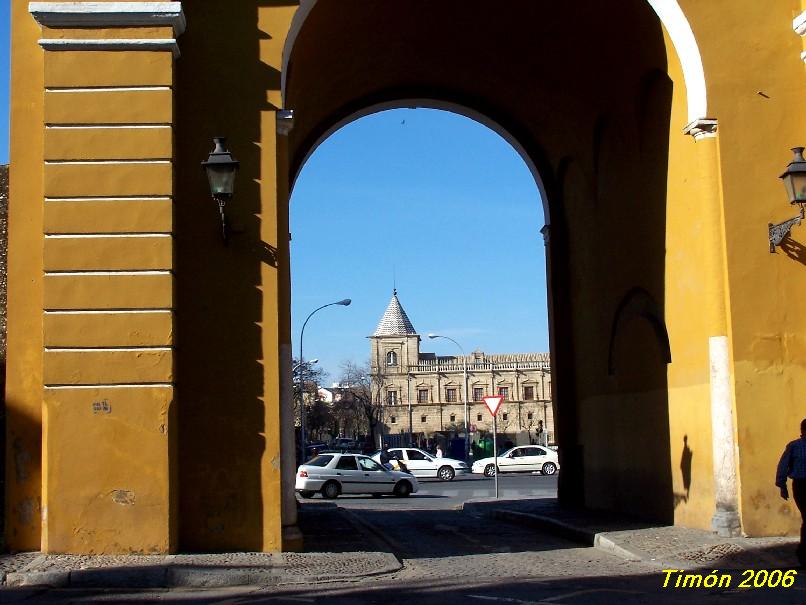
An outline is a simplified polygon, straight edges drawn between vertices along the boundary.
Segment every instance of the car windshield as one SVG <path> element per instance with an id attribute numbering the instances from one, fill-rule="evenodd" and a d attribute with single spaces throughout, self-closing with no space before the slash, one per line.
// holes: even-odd
<path id="1" fill-rule="evenodd" d="M 333 457 L 332 455 L 318 455 L 305 463 L 306 466 L 311 466 L 324 467 L 328 465 L 332 461 Z"/>
<path id="2" fill-rule="evenodd" d="M 506 457 L 510 455 L 516 448 L 511 448 L 507 450 L 501 453 L 500 453 L 498 457 Z"/>

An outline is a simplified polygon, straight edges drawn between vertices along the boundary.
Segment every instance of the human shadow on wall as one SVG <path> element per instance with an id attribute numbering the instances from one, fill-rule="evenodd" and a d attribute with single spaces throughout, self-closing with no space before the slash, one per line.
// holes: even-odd
<path id="1" fill-rule="evenodd" d="M 688 502 L 690 495 L 693 452 L 688 445 L 688 436 L 684 434 L 683 441 L 683 449 L 681 455 L 680 467 L 683 487 L 685 491 L 684 493 L 674 493 L 674 505 L 676 509 L 679 504 Z"/>
<path id="2" fill-rule="evenodd" d="M 264 343 L 271 343 L 278 318 L 266 315 L 264 296 L 275 296 L 272 282 L 277 265 L 276 230 L 265 231 L 274 224 L 276 183 L 272 156 L 262 157 L 262 141 L 274 131 L 264 131 L 266 120 L 274 120 L 275 107 L 268 101 L 271 91 L 280 92 L 280 70 L 261 62 L 260 46 L 276 34 L 264 30 L 275 22 L 258 22 L 258 8 L 297 5 L 291 1 L 227 2 L 201 0 L 183 5 L 190 26 L 180 40 L 182 57 L 176 64 L 176 144 L 175 251 L 177 348 L 176 365 L 179 436 L 178 462 L 179 491 L 179 549 L 186 551 L 259 551 L 267 548 L 264 494 L 276 491 L 279 504 L 279 475 L 265 458 L 268 437 L 279 436 L 279 417 L 267 419 L 267 411 L 278 409 L 276 401 L 266 402 L 266 394 L 274 391 L 266 361 L 276 352 L 264 350 Z M 226 206 L 232 233 L 228 246 L 224 246 L 219 235 L 218 214 L 199 164 L 212 149 L 212 136 L 226 136 L 229 149 L 240 162 L 233 199 Z M 223 31 L 227 42 L 220 43 Z"/>

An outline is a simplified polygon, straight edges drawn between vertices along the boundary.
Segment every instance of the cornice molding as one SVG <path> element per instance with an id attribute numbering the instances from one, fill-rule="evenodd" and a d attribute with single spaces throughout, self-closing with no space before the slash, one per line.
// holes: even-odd
<path id="1" fill-rule="evenodd" d="M 712 138 L 716 136 L 718 125 L 718 120 L 713 118 L 700 118 L 691 122 L 684 127 L 683 132 L 692 136 L 697 140 L 704 138 Z"/>
<path id="2" fill-rule="evenodd" d="M 276 112 L 277 133 L 282 136 L 288 136 L 294 125 L 294 111 L 289 109 L 283 109 Z"/>
<path id="3" fill-rule="evenodd" d="M 132 50 L 153 51 L 170 50 L 176 59 L 179 55 L 179 48 L 175 39 L 168 39 L 39 39 L 39 45 L 44 49 L 50 51 L 62 51 L 77 50 L 81 51 L 98 50 Z"/>
<path id="4" fill-rule="evenodd" d="M 172 25 L 175 37 L 185 32 L 186 22 L 181 2 L 29 2 L 29 12 L 40 25 L 55 28 L 80 27 L 115 27 Z"/>
<path id="5" fill-rule="evenodd" d="M 801 36 L 806 35 L 806 11 L 804 11 L 793 20 L 793 28 L 796 33 Z"/>

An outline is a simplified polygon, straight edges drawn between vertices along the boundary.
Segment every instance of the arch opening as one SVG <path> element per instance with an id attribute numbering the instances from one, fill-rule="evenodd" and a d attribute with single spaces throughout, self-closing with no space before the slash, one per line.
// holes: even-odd
<path id="1" fill-rule="evenodd" d="M 644 330 L 627 330 L 624 341 L 642 381 L 613 382 L 609 372 L 612 317 L 604 310 L 617 308 L 626 291 L 639 287 L 657 302 L 659 318 L 666 324 L 669 299 L 675 314 L 681 305 L 667 290 L 666 283 L 692 268 L 666 256 L 666 245 L 681 229 L 680 209 L 670 204 L 682 175 L 694 165 L 690 157 L 674 152 L 683 145 L 680 130 L 693 106 L 688 95 L 685 67 L 669 56 L 659 16 L 645 0 L 635 0 L 615 5 L 585 2 L 570 6 L 530 6 L 490 19 L 482 4 L 465 13 L 459 29 L 453 13 L 441 5 L 430 6 L 427 22 L 405 2 L 391 13 L 368 6 L 336 15 L 326 4 L 311 5 L 289 53 L 284 103 L 295 111 L 295 126 L 289 137 L 289 173 L 293 179 L 322 140 L 350 120 L 387 108 L 416 105 L 446 108 L 479 121 L 505 137 L 527 163 L 537 183 L 549 225 L 543 231 L 546 242 L 548 305 L 553 390 L 561 452 L 560 499 L 565 502 L 624 511 L 669 522 L 676 513 L 672 491 L 670 392 L 666 366 L 641 357 L 642 341 L 656 336 Z M 637 434 L 662 436 L 640 441 L 646 455 L 637 461 L 628 442 Z M 589 52 L 582 31 L 605 31 L 596 52 Z M 708 507 L 708 494 L 694 494 L 687 504 L 701 511 Z M 614 476 L 622 488 L 612 490 Z"/>

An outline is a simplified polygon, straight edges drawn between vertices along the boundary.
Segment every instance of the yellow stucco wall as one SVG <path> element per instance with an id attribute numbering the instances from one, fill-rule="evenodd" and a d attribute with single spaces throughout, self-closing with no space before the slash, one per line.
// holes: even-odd
<path id="1" fill-rule="evenodd" d="M 174 374 L 173 336 L 174 300 L 172 217 L 173 173 L 173 54 L 169 48 L 122 47 L 114 51 L 40 48 L 37 38 L 79 39 L 128 38 L 141 28 L 39 29 L 23 2 L 15 2 L 15 22 L 25 20 L 28 37 L 19 44 L 24 54 L 15 53 L 15 68 L 38 74 L 37 112 L 30 123 L 28 109 L 12 110 L 12 121 L 45 135 L 34 156 L 24 156 L 30 136 L 12 141 L 15 172 L 31 177 L 41 187 L 35 195 L 16 197 L 15 209 L 22 217 L 39 217 L 28 233 L 34 253 L 17 246 L 10 254 L 20 259 L 27 255 L 26 280 L 35 274 L 40 296 L 28 297 L 12 285 L 9 292 L 10 317 L 21 309 L 29 314 L 39 351 L 35 386 L 26 393 L 41 419 L 42 476 L 37 491 L 42 504 L 41 536 L 30 532 L 28 541 L 9 539 L 11 548 L 41 548 L 48 552 L 166 552 L 176 548 L 178 483 L 175 478 Z M 11 346 L 8 369 L 11 376 L 25 369 L 16 357 L 20 347 Z M 172 28 L 142 28 L 143 38 L 172 35 Z M 9 415 L 9 433 L 19 431 L 20 421 Z M 12 485 L 9 503 L 20 496 Z M 109 108 L 115 103 L 130 103 L 126 108 Z"/>
<path id="2" fill-rule="evenodd" d="M 799 423 L 805 416 L 806 379 L 803 336 L 806 321 L 796 308 L 806 293 L 800 247 L 806 236 L 795 227 L 790 243 L 771 256 L 766 249 L 766 224 L 780 222 L 797 215 L 797 207 L 789 207 L 778 177 L 792 158 L 789 148 L 806 141 L 806 119 L 801 108 L 806 91 L 801 41 L 792 29 L 792 19 L 804 9 L 799 1 L 784 0 L 768 3 L 701 3 L 681 0 L 699 42 L 708 85 L 709 111 L 719 119 L 720 164 L 724 198 L 729 318 L 734 376 L 742 530 L 752 535 L 795 533 L 801 521 L 793 504 L 780 499 L 774 485 L 775 466 L 785 444 L 799 435 Z"/>
<path id="3" fill-rule="evenodd" d="M 288 226 L 278 193 L 284 179 L 277 174 L 276 111 L 279 107 L 281 55 L 286 32 L 296 6 L 271 3 L 223 3 L 207 1 L 184 4 L 189 27 L 180 40 L 182 55 L 177 68 L 177 154 L 187 160 L 177 170 L 176 240 L 177 294 L 177 338 L 182 348 L 177 357 L 177 380 L 181 385 L 179 479 L 183 487 L 180 499 L 180 547 L 191 550 L 280 550 L 283 546 L 281 510 L 281 456 L 294 454 L 281 452 L 280 350 L 287 338 L 289 311 L 280 301 L 281 262 L 287 262 Z M 228 247 L 221 246 L 216 208 L 198 164 L 211 151 L 213 136 L 227 136 L 229 148 L 240 163 L 235 195 L 227 210 L 233 231 Z M 230 32 L 227 47 L 208 44 L 224 30 Z M 211 94 L 211 88 L 228 91 L 224 94 Z"/>
<path id="4" fill-rule="evenodd" d="M 47 552 L 101 553 L 116 552 L 152 554 L 168 552 L 171 548 L 170 525 L 176 521 L 170 513 L 169 459 L 166 455 L 171 427 L 169 420 L 173 388 L 108 388 L 50 389 L 45 392 L 43 436 L 48 463 L 44 480 L 45 494 L 50 494 L 43 532 L 42 549 Z"/>
<path id="5" fill-rule="evenodd" d="M 42 389 L 42 320 L 41 303 L 43 296 L 42 265 L 42 213 L 40 204 L 25 202 L 43 199 L 42 177 L 43 131 L 43 54 L 37 43 L 40 29 L 28 13 L 28 3 L 23 0 L 13 0 L 11 42 L 14 57 L 11 67 L 11 98 L 9 223 L 15 225 L 9 229 L 7 335 L 6 418 L 6 544 L 12 550 L 38 550 L 41 544 L 42 477 L 41 473 Z"/>

